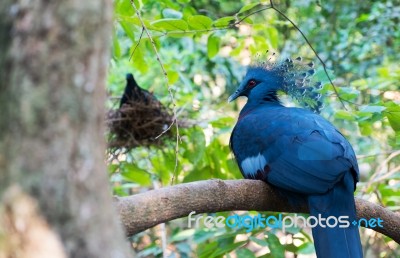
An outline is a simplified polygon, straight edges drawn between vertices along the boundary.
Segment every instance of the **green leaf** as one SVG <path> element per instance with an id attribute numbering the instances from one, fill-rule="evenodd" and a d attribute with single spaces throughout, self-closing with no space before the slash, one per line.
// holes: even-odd
<path id="1" fill-rule="evenodd" d="M 211 231 L 208 231 L 203 229 L 199 229 L 198 231 L 197 229 L 194 235 L 193 239 L 196 244 L 199 244 L 203 243 L 208 240 L 214 237 L 215 236 L 215 232 Z M 215 241 L 214 243 L 216 243 Z"/>
<path id="2" fill-rule="evenodd" d="M 355 112 L 356 117 L 357 115 L 357 120 L 360 121 L 364 121 L 369 119 L 375 114 L 371 113 L 370 113 L 358 111 L 359 112 Z"/>
<path id="3" fill-rule="evenodd" d="M 372 113 L 380 113 L 386 109 L 386 107 L 384 106 L 368 105 L 366 106 L 360 110 L 361 112 Z"/>
<path id="4" fill-rule="evenodd" d="M 242 52 L 242 51 L 245 46 L 244 42 L 243 41 L 239 41 L 236 47 L 231 51 L 230 55 L 233 56 L 239 56 Z"/>
<path id="5" fill-rule="evenodd" d="M 392 196 L 392 197 L 395 196 L 399 197 L 400 195 L 400 190 L 396 189 L 393 189 L 391 186 L 385 185 L 384 184 L 379 186 L 379 191 L 381 195 L 385 197 Z"/>
<path id="6" fill-rule="evenodd" d="M 173 235 L 170 241 L 173 242 L 175 242 L 185 240 L 194 235 L 196 231 L 195 229 L 186 229 L 188 230 L 179 231 L 177 234 Z"/>
<path id="7" fill-rule="evenodd" d="M 333 91 L 332 85 L 330 84 L 326 74 L 324 70 L 322 68 L 318 68 L 317 67 L 316 72 L 313 77 L 315 80 L 316 81 L 320 81 L 324 86 L 324 84 L 328 84 L 328 89 L 329 89 Z M 330 69 L 327 69 L 327 72 L 328 74 L 331 78 L 334 77 L 334 71 Z M 341 87 L 337 87 L 337 90 L 341 89 L 343 88 Z"/>
<path id="8" fill-rule="evenodd" d="M 138 0 L 134 0 L 132 1 L 136 8 L 139 10 L 142 8 L 142 4 L 140 3 L 143 2 Z M 130 4 L 132 9 L 134 9 L 131 3 L 131 0 L 127 0 Z"/>
<path id="9" fill-rule="evenodd" d="M 167 18 L 168 19 L 163 19 L 157 20 L 151 23 L 154 27 L 162 29 L 166 31 L 185 31 L 188 29 L 188 25 L 186 21 L 181 19 L 177 19 Z"/>
<path id="10" fill-rule="evenodd" d="M 269 35 L 268 39 L 272 48 L 275 49 L 279 48 L 278 47 L 278 38 L 279 34 L 277 29 L 274 27 L 268 27 L 267 29 L 268 37 Z"/>
<path id="11" fill-rule="evenodd" d="M 201 15 L 197 15 L 189 17 L 188 22 L 190 27 L 197 30 L 206 30 L 211 28 L 213 22 L 209 17 Z"/>
<path id="12" fill-rule="evenodd" d="M 293 244 L 286 244 L 285 246 L 284 244 L 285 250 L 286 250 L 293 253 L 297 253 L 298 249 L 298 247 Z"/>
<path id="13" fill-rule="evenodd" d="M 363 22 L 369 20 L 370 14 L 369 14 L 363 13 L 365 14 L 362 14 L 354 21 L 359 22 Z"/>
<path id="14" fill-rule="evenodd" d="M 241 248 L 237 250 L 236 249 L 236 253 L 237 257 L 244 258 L 254 258 L 256 257 L 254 253 L 248 249 L 246 248 Z"/>
<path id="15" fill-rule="evenodd" d="M 118 14 L 129 15 L 129 16 L 134 15 L 135 11 L 130 2 L 130 0 L 116 0 L 114 4 L 115 4 L 115 12 L 118 16 Z M 134 1 L 137 7 L 139 8 L 140 6 L 141 5 L 137 4 L 137 0 Z"/>
<path id="16" fill-rule="evenodd" d="M 108 164 L 108 167 L 107 165 L 109 175 L 113 174 L 117 171 L 119 166 L 116 164 Z"/>
<path id="17" fill-rule="evenodd" d="M 213 127 L 218 128 L 224 128 L 228 127 L 231 128 L 233 124 L 234 124 L 236 119 L 235 119 L 231 117 L 223 117 L 210 121 L 210 123 Z"/>
<path id="18" fill-rule="evenodd" d="M 269 248 L 271 251 L 273 255 L 273 257 L 280 258 L 284 258 L 285 256 L 285 250 L 284 246 L 280 243 L 279 238 L 275 235 L 273 233 L 267 232 L 268 237 L 267 239 L 268 245 L 269 243 Z"/>
<path id="19" fill-rule="evenodd" d="M 187 142 L 186 149 L 184 156 L 187 159 L 196 167 L 199 162 L 200 161 L 204 161 L 204 159 L 203 159 L 206 147 L 206 142 L 203 130 L 199 127 L 195 127 L 187 133 L 190 140 Z"/>
<path id="20" fill-rule="evenodd" d="M 225 17 L 218 19 L 215 21 L 214 20 L 213 26 L 218 27 L 225 27 L 231 24 L 232 21 L 236 19 L 235 18 L 234 16 L 228 16 L 226 17 Z"/>
<path id="21" fill-rule="evenodd" d="M 336 112 L 335 115 L 336 118 L 346 120 L 354 120 L 354 118 L 355 118 L 353 114 L 347 111 L 343 110 L 340 110 Z"/>
<path id="22" fill-rule="evenodd" d="M 344 100 L 352 100 L 356 98 L 360 95 L 360 92 L 357 90 L 353 88 L 347 87 L 337 87 L 336 89 L 338 90 L 340 97 Z"/>
<path id="23" fill-rule="evenodd" d="M 257 3 L 250 3 L 252 4 L 248 4 L 242 7 L 237 14 L 240 14 L 254 8 L 255 7 L 261 4 Z"/>
<path id="24" fill-rule="evenodd" d="M 255 243 L 259 245 L 264 247 L 267 246 L 268 246 L 268 242 L 264 239 L 261 239 L 251 236 L 248 238 Z"/>
<path id="25" fill-rule="evenodd" d="M 205 180 L 209 179 L 213 177 L 211 173 L 212 169 L 213 170 L 210 166 L 206 166 L 202 169 L 195 169 L 189 173 L 189 174 L 184 177 L 183 182 L 184 183 L 188 182 L 192 182 L 196 181 Z"/>
<path id="26" fill-rule="evenodd" d="M 124 22 L 128 24 L 132 25 L 132 24 L 137 26 L 141 28 L 142 26 L 142 24 L 138 17 L 134 17 L 122 15 L 116 15 L 116 19 L 121 23 L 122 22 Z M 142 18 L 142 20 L 145 25 L 148 29 L 153 29 L 149 21 Z"/>
<path id="27" fill-rule="evenodd" d="M 399 131 L 395 131 L 395 144 L 399 146 L 400 146 L 400 129 Z"/>
<path id="28" fill-rule="evenodd" d="M 167 74 L 168 80 L 171 85 L 177 82 L 179 78 L 179 73 L 175 71 L 168 71 Z"/>
<path id="29" fill-rule="evenodd" d="M 121 57 L 121 48 L 119 42 L 119 41 L 116 35 L 115 31 L 114 29 L 113 35 L 113 39 L 112 50 L 113 56 L 116 60 L 117 59 Z"/>
<path id="30" fill-rule="evenodd" d="M 398 106 L 396 107 L 389 107 L 385 110 L 385 114 L 388 119 L 390 124 L 394 131 L 398 132 L 399 130 L 400 132 L 400 107 Z"/>
<path id="31" fill-rule="evenodd" d="M 218 243 L 215 241 L 210 242 L 212 243 L 203 244 L 197 248 L 197 256 L 200 258 L 206 258 L 210 257 L 212 252 L 214 252 L 217 248 L 218 250 Z M 214 235 L 214 234 L 215 233 L 211 234 Z"/>
<path id="32" fill-rule="evenodd" d="M 127 181 L 134 182 L 138 183 L 142 185 L 151 185 L 151 179 L 150 174 L 146 171 L 140 168 L 134 164 L 125 164 L 122 166 L 122 170 L 121 174 L 123 178 Z"/>
<path id="33" fill-rule="evenodd" d="M 244 22 L 249 24 L 253 24 L 253 20 L 249 17 L 245 18 L 242 22 Z"/>
<path id="34" fill-rule="evenodd" d="M 142 65 L 144 61 L 144 52 L 146 51 L 144 45 L 144 41 L 147 39 L 142 39 L 141 44 L 140 43 L 138 47 L 134 44 L 132 45 L 129 52 L 130 54 L 128 55 L 132 55 L 132 59 L 133 65 L 135 68 L 143 73 L 146 73 L 148 69 L 148 66 Z"/>
<path id="35" fill-rule="evenodd" d="M 162 249 L 154 243 L 151 244 L 145 247 L 142 251 L 138 252 L 138 256 L 141 257 L 159 257 L 162 253 Z"/>
<path id="36" fill-rule="evenodd" d="M 310 242 L 308 242 L 301 244 L 298 248 L 298 254 L 310 254 L 315 253 L 315 249 L 314 244 Z"/>
<path id="37" fill-rule="evenodd" d="M 359 121 L 359 128 L 362 135 L 367 136 L 371 135 L 371 134 L 373 130 L 372 131 L 372 126 L 370 122 L 366 121 Z"/>
<path id="38" fill-rule="evenodd" d="M 207 48 L 208 57 L 211 58 L 217 55 L 218 51 L 219 51 L 220 43 L 220 38 L 216 36 L 213 34 L 212 34 L 208 37 Z"/>
<path id="39" fill-rule="evenodd" d="M 162 11 L 162 13 L 164 18 L 168 18 L 181 19 L 183 16 L 184 15 L 180 12 L 173 9 L 167 8 Z"/>
<path id="40" fill-rule="evenodd" d="M 231 158 L 226 160 L 226 164 L 228 169 L 228 172 L 230 176 L 230 178 L 235 179 L 241 179 L 243 177 L 240 171 L 235 159 L 233 158 Z"/>
<path id="41" fill-rule="evenodd" d="M 302 230 L 298 227 L 296 226 L 291 226 L 289 227 L 285 227 L 285 232 L 292 234 L 296 234 L 300 232 Z"/>
<path id="42" fill-rule="evenodd" d="M 189 5 L 187 5 L 183 8 L 182 13 L 183 11 L 183 16 L 185 17 L 189 17 L 193 15 L 197 14 L 197 10 L 191 6 Z"/>
<path id="43" fill-rule="evenodd" d="M 223 254 L 229 253 L 230 252 L 238 248 L 239 247 L 244 245 L 248 241 L 243 241 L 235 243 L 234 243 L 221 246 L 217 246 L 219 247 L 208 257 L 217 257 Z"/>
<path id="44" fill-rule="evenodd" d="M 126 22 L 122 21 L 120 21 L 120 24 L 123 29 L 128 37 L 133 41 L 135 41 L 134 28 L 135 27 L 130 24 Z"/>

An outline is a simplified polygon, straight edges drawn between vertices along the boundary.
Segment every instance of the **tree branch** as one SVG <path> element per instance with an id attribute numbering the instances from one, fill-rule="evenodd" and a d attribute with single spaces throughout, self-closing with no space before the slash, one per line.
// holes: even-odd
<path id="1" fill-rule="evenodd" d="M 308 207 L 305 205 L 295 208 L 289 205 L 286 200 L 282 200 L 282 196 L 273 188 L 261 181 L 255 180 L 206 180 L 172 186 L 146 192 L 126 197 L 116 197 L 116 205 L 118 210 L 127 235 L 130 236 L 152 227 L 160 223 L 166 222 L 174 219 L 187 216 L 191 211 L 196 211 L 196 214 L 202 213 L 224 211 L 245 210 L 308 213 Z M 372 218 L 381 218 L 383 221 L 383 227 L 377 227 L 372 229 L 391 238 L 398 243 L 400 243 L 400 215 L 393 212 L 385 208 L 362 199 L 356 198 L 356 205 L 358 218 L 364 218 L 368 220 Z"/>

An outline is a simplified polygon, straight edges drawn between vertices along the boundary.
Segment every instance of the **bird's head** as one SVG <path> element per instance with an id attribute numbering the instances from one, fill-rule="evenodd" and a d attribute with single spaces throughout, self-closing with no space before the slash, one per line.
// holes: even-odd
<path id="1" fill-rule="evenodd" d="M 283 78 L 276 73 L 276 71 L 266 69 L 265 67 L 259 66 L 253 66 L 248 68 L 248 70 L 242 82 L 236 91 L 229 97 L 228 101 L 230 102 L 234 100 L 240 96 L 245 96 L 251 101 L 261 101 L 266 98 L 277 101 L 276 95 L 278 91 L 283 83 Z"/>
<path id="2" fill-rule="evenodd" d="M 236 91 L 228 99 L 229 102 L 234 100 L 240 96 L 246 96 L 248 99 L 248 103 L 279 103 L 277 95 L 278 92 L 284 92 L 302 106 L 307 108 L 315 112 L 319 112 L 322 106 L 322 102 L 320 100 L 321 94 L 319 94 L 322 84 L 319 82 L 314 82 L 311 77 L 315 73 L 314 64 L 312 63 L 303 63 L 300 57 L 293 60 L 289 58 L 285 60 L 274 63 L 267 62 L 254 66 L 250 66 L 242 82 Z"/>
<path id="3" fill-rule="evenodd" d="M 129 85 L 129 88 L 132 89 L 136 87 L 136 88 L 139 87 L 137 83 L 134 78 L 133 74 L 131 73 L 127 73 L 126 76 L 127 85 Z"/>
<path id="4" fill-rule="evenodd" d="M 127 81 L 131 81 L 134 80 L 133 74 L 131 73 L 127 73 L 126 75 L 126 79 Z"/>

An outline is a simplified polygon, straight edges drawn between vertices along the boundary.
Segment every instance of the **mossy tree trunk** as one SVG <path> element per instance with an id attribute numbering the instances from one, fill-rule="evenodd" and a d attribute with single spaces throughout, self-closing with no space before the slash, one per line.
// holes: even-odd
<path id="1" fill-rule="evenodd" d="M 0 4 L 0 193 L 0 257 L 127 257 L 129 252 L 112 203 L 104 159 L 105 148 L 104 135 L 105 76 L 109 55 L 112 19 L 112 0 L 82 1 L 44 1 L 2 0 Z"/>

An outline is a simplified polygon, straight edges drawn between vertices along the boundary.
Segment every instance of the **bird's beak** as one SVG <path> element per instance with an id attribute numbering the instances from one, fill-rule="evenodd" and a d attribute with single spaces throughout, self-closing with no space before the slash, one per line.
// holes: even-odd
<path id="1" fill-rule="evenodd" d="M 240 96 L 240 92 L 241 91 L 237 90 L 228 98 L 228 102 L 230 102 L 234 100 Z"/>

